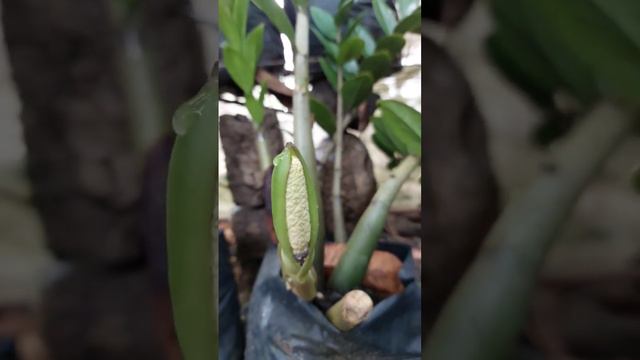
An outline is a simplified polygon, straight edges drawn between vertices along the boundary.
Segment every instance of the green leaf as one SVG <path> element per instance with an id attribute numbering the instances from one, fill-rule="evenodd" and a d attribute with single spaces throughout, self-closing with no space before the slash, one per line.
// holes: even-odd
<path id="1" fill-rule="evenodd" d="M 392 142 L 384 132 L 379 131 L 375 131 L 372 137 L 372 140 L 376 146 L 386 154 L 389 158 L 394 158 L 394 146 Z"/>
<path id="2" fill-rule="evenodd" d="M 315 6 L 310 6 L 310 14 L 312 19 L 315 26 L 326 38 L 331 39 L 336 39 L 337 31 L 333 16 L 324 10 L 320 8 Z"/>
<path id="3" fill-rule="evenodd" d="M 364 41 L 359 38 L 355 37 L 350 37 L 341 43 L 339 47 L 339 51 L 338 55 L 337 60 L 338 65 L 342 65 L 351 60 L 357 60 L 361 56 L 365 46 Z"/>
<path id="4" fill-rule="evenodd" d="M 255 99 L 251 94 L 246 97 L 246 106 L 251 116 L 252 121 L 258 126 L 262 124 L 264 117 L 264 107 L 262 103 Z"/>
<path id="5" fill-rule="evenodd" d="M 263 12 L 266 14 L 269 19 L 278 30 L 279 31 L 287 36 L 292 44 L 295 44 L 294 30 L 292 25 L 283 9 L 278 6 L 274 0 L 252 0 L 254 4 Z"/>
<path id="6" fill-rule="evenodd" d="M 259 24 L 248 34 L 244 43 L 244 53 L 246 58 L 251 64 L 246 71 L 252 71 L 254 74 L 260 58 L 263 48 L 264 41 L 263 40 L 264 28 L 264 24 Z"/>
<path id="7" fill-rule="evenodd" d="M 349 20 L 348 24 L 349 24 L 347 29 L 344 34 L 344 38 L 349 38 L 354 32 L 357 26 L 360 25 L 362 20 L 364 16 L 364 13 L 361 13 L 354 19 Z"/>
<path id="8" fill-rule="evenodd" d="M 247 70 L 252 65 L 248 63 L 248 59 L 244 58 L 241 53 L 230 47 L 223 47 L 223 52 L 224 64 L 230 75 L 234 81 L 242 90 L 245 94 L 250 94 L 254 83 L 255 69 L 252 71 Z"/>
<path id="9" fill-rule="evenodd" d="M 368 57 L 364 58 L 360 64 L 360 72 L 364 72 L 367 71 L 372 74 L 374 81 L 376 81 L 381 78 L 390 74 L 392 65 L 392 59 L 387 51 L 380 51 Z"/>
<path id="10" fill-rule="evenodd" d="M 230 47 L 238 48 L 241 42 L 241 37 L 243 33 L 234 23 L 231 6 L 232 2 L 229 0 L 224 0 L 219 2 L 219 23 L 220 29 L 226 39 L 226 45 Z"/>
<path id="11" fill-rule="evenodd" d="M 405 40 L 401 35 L 397 34 L 391 34 L 393 35 L 388 35 L 381 38 L 377 41 L 376 48 L 376 52 L 379 51 L 384 50 L 388 51 L 390 55 L 394 58 L 398 56 L 402 50 L 405 44 Z"/>
<path id="12" fill-rule="evenodd" d="M 397 116 L 397 118 L 407 125 L 420 139 L 421 135 L 421 114 L 417 111 L 411 107 L 401 102 L 394 100 L 382 100 L 378 102 L 379 108 L 385 113 L 390 112 Z"/>
<path id="13" fill-rule="evenodd" d="M 358 105 L 368 97 L 372 92 L 373 78 L 370 74 L 361 74 L 348 80 L 344 83 L 342 91 L 344 110 L 345 112 L 350 110 Z"/>
<path id="14" fill-rule="evenodd" d="M 633 0 L 624 1 L 606 0 L 592 0 L 595 5 L 596 5 L 615 22 L 618 27 L 634 42 L 636 47 L 640 48 L 640 25 L 638 21 L 640 18 L 640 2 Z"/>
<path id="15" fill-rule="evenodd" d="M 416 134 L 399 118 L 393 112 L 384 112 L 381 117 L 375 117 L 373 120 L 375 130 L 383 133 L 392 143 L 395 151 L 403 155 L 413 155 L 419 157 L 421 156 L 421 146 L 420 137 Z"/>
<path id="16" fill-rule="evenodd" d="M 399 22 L 394 29 L 394 33 L 404 34 L 402 33 L 409 32 L 420 33 L 421 23 L 422 20 L 421 15 L 421 9 L 419 6 L 413 13 Z"/>
<path id="17" fill-rule="evenodd" d="M 233 0 L 233 17 L 235 21 L 234 26 L 239 30 L 241 35 L 241 40 L 244 36 L 246 31 L 248 14 L 249 0 Z"/>
<path id="18" fill-rule="evenodd" d="M 318 60 L 322 70 L 325 76 L 335 91 L 337 88 L 337 71 L 335 65 L 330 62 L 331 61 L 327 59 L 323 57 Z"/>
<path id="19" fill-rule="evenodd" d="M 353 0 L 341 0 L 337 11 L 335 15 L 334 23 L 338 26 L 340 26 L 345 23 L 345 22 L 348 18 L 351 9 L 353 4 Z"/>
<path id="20" fill-rule="evenodd" d="M 316 122 L 329 136 L 333 136 L 336 130 L 336 120 L 334 115 L 325 104 L 310 96 L 310 110 L 313 115 Z"/>
<path id="21" fill-rule="evenodd" d="M 392 9 L 386 4 L 385 0 L 372 0 L 375 16 L 377 20 L 384 32 L 384 33 L 388 35 L 392 33 L 397 24 L 397 21 L 394 14 Z"/>
<path id="22" fill-rule="evenodd" d="M 419 2 L 415 0 L 397 0 L 396 2 L 396 6 L 399 17 L 400 21 L 401 20 L 405 18 L 411 14 L 418 6 L 419 8 Z"/>
<path id="23" fill-rule="evenodd" d="M 190 126 L 177 132 L 171 154 L 167 176 L 166 211 L 166 235 L 168 278 L 173 316 L 177 338 L 183 355 L 185 359 L 216 359 L 218 355 L 218 293 L 217 278 L 210 270 L 218 268 L 218 245 L 217 230 L 218 152 L 218 92 L 217 80 L 218 72 L 215 68 L 212 75 L 217 78 L 209 80 L 197 96 L 176 110 L 174 123 L 189 122 Z"/>
<path id="24" fill-rule="evenodd" d="M 343 65 L 343 70 L 344 70 L 343 74 L 345 79 L 349 79 L 354 77 L 354 76 L 358 74 L 359 70 L 359 66 L 357 61 L 355 60 L 350 60 Z"/>
<path id="25" fill-rule="evenodd" d="M 368 56 L 374 53 L 376 46 L 376 41 L 367 29 L 360 25 L 355 25 L 355 31 L 356 35 L 364 41 L 365 45 L 364 54 Z"/>
<path id="26" fill-rule="evenodd" d="M 338 55 L 338 46 L 334 41 L 326 39 L 325 37 L 315 26 L 311 26 L 311 30 L 322 45 L 326 52 L 332 59 L 336 59 Z"/>

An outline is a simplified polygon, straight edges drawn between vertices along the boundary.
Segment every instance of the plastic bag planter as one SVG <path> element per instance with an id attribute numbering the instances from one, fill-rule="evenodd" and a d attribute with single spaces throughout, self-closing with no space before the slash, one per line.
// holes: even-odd
<path id="1" fill-rule="evenodd" d="M 219 231 L 219 311 L 219 359 L 230 360 L 239 360 L 243 358 L 242 355 L 244 347 L 244 334 L 240 317 L 240 306 L 238 298 L 237 286 L 235 282 L 232 267 L 230 261 L 230 252 L 222 231 Z"/>
<path id="2" fill-rule="evenodd" d="M 319 308 L 312 303 L 305 302 L 286 289 L 280 274 L 280 266 L 275 247 L 269 250 L 263 261 L 250 298 L 247 329 L 245 358 L 249 360 L 302 359 L 421 359 L 421 292 L 415 278 L 415 268 L 409 247 L 393 244 L 379 244 L 378 249 L 392 252 L 404 261 L 400 276 L 405 288 L 403 292 L 389 297 L 376 304 L 366 320 L 351 331 L 341 332 L 332 325 Z"/>

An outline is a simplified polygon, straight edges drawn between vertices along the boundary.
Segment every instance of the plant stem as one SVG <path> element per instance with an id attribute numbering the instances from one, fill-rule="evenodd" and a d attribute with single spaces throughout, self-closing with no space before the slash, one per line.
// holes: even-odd
<path id="1" fill-rule="evenodd" d="M 445 306 L 425 345 L 426 359 L 499 359 L 508 358 L 526 318 L 527 309 L 532 296 L 538 271 L 542 265 L 546 253 L 570 213 L 580 194 L 591 178 L 631 127 L 631 117 L 612 106 L 604 104 L 595 108 L 552 154 L 553 163 L 548 164 L 548 170 L 540 175 L 522 196 L 509 204 L 491 230 L 483 247 Z"/>
<path id="2" fill-rule="evenodd" d="M 254 127 L 256 132 L 256 136 L 255 143 L 259 159 L 260 169 L 263 171 L 267 170 L 271 165 L 272 160 L 269 151 L 266 140 L 260 127 Z"/>
<path id="3" fill-rule="evenodd" d="M 406 156 L 392 172 L 390 177 L 377 191 L 371 202 L 359 220 L 347 244 L 347 248 L 330 277 L 330 286 L 339 292 L 344 293 L 357 287 L 362 281 L 366 273 L 369 261 L 382 231 L 392 202 L 402 185 L 420 164 L 420 159 L 413 156 Z"/>
<path id="4" fill-rule="evenodd" d="M 320 193 L 320 188 L 318 183 L 317 168 L 314 145 L 311 132 L 312 126 L 309 105 L 309 78 L 308 74 L 309 48 L 309 21 L 308 8 L 305 6 L 296 6 L 297 12 L 295 30 L 294 59 L 294 67 L 295 87 L 292 100 L 293 104 L 294 130 L 294 141 L 309 169 L 311 177 L 315 183 L 314 185 L 318 193 Z M 321 200 L 319 202 L 320 211 L 319 233 L 315 251 L 314 266 L 318 275 L 318 282 L 317 286 L 318 290 L 322 290 L 324 269 L 323 267 L 324 259 L 324 226 L 322 206 Z"/>
<path id="5" fill-rule="evenodd" d="M 342 162 L 343 140 L 343 99 L 342 95 L 343 77 L 343 68 L 340 64 L 337 68 L 337 97 L 336 120 L 336 125 L 334 159 L 332 191 L 332 204 L 334 232 L 334 238 L 337 243 L 346 243 L 346 234 L 341 197 Z M 336 34 L 336 41 L 339 46 L 341 40 L 341 32 L 339 28 Z"/>
<path id="6" fill-rule="evenodd" d="M 174 127 L 176 134 L 176 139 L 172 150 L 167 179 L 167 243 L 168 277 L 176 334 L 185 360 L 218 359 L 218 300 L 217 271 L 218 267 L 217 210 L 218 168 L 218 90 L 217 68 L 213 76 L 197 95 L 178 109 L 174 117 Z"/>

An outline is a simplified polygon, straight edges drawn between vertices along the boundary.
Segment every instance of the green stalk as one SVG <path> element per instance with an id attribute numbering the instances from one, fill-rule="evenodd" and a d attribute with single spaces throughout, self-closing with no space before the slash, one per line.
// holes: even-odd
<path id="1" fill-rule="evenodd" d="M 267 170 L 271 165 L 272 161 L 267 144 L 266 140 L 264 136 L 260 127 L 254 126 L 256 133 L 256 137 L 255 142 L 258 155 L 259 159 L 260 169 L 263 171 Z"/>
<path id="2" fill-rule="evenodd" d="M 391 204 L 403 184 L 420 164 L 420 159 L 410 155 L 403 159 L 397 167 L 392 171 L 391 176 L 378 190 L 371 202 L 359 220 L 348 241 L 346 250 L 332 274 L 329 283 L 332 288 L 342 293 L 346 293 L 360 285 L 365 275 L 369 262 L 385 223 Z"/>
<path id="3" fill-rule="evenodd" d="M 309 173 L 316 191 L 321 192 L 318 182 L 317 165 L 312 135 L 312 124 L 309 106 L 309 77 L 308 72 L 309 50 L 309 23 L 308 4 L 303 5 L 297 5 L 294 52 L 294 68 L 295 86 L 292 99 L 293 107 L 292 111 L 294 119 L 294 142 L 309 168 Z M 324 236 L 325 232 L 322 205 L 319 198 L 319 241 L 317 241 L 314 262 L 314 267 L 319 275 L 324 274 Z M 318 290 L 323 288 L 324 276 L 318 276 Z"/>
<path id="4" fill-rule="evenodd" d="M 343 210 L 341 199 L 342 158 L 343 146 L 343 99 L 342 95 L 343 79 L 343 65 L 337 66 L 337 89 L 336 130 L 334 142 L 335 144 L 332 191 L 332 203 L 334 231 L 334 238 L 337 243 L 346 243 L 346 234 Z M 339 47 L 341 41 L 341 31 L 339 27 L 336 36 L 336 41 Z"/>
<path id="5" fill-rule="evenodd" d="M 522 196 L 509 204 L 493 227 L 481 251 L 444 308 L 426 343 L 424 355 L 429 359 L 508 359 L 526 319 L 527 311 L 534 289 L 538 272 L 543 263 L 545 255 L 585 186 L 624 137 L 632 125 L 632 119 L 614 107 L 605 104 L 595 108 L 552 154 L 552 161 L 548 166 L 549 170 L 539 176 Z"/>
<path id="6" fill-rule="evenodd" d="M 197 95 L 178 109 L 174 115 L 173 124 L 177 136 L 173 147 L 169 167 L 167 191 L 167 246 L 169 281 L 176 333 L 185 360 L 210 360 L 218 358 L 218 320 L 217 271 L 218 265 L 217 238 L 218 134 L 218 102 L 217 63 L 211 78 Z"/>

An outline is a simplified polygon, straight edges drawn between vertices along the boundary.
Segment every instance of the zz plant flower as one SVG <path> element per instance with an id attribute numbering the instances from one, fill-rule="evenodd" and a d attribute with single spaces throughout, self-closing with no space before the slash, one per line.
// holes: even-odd
<path id="1" fill-rule="evenodd" d="M 272 208 L 272 216 L 275 230 L 278 241 L 278 252 L 282 266 L 282 274 L 287 285 L 294 293 L 305 300 L 312 300 L 317 292 L 317 274 L 313 266 L 318 238 L 319 220 L 319 206 L 317 193 L 309 169 L 300 153 L 294 145 L 289 142 L 285 148 L 274 160 L 274 167 L 271 186 Z"/>

